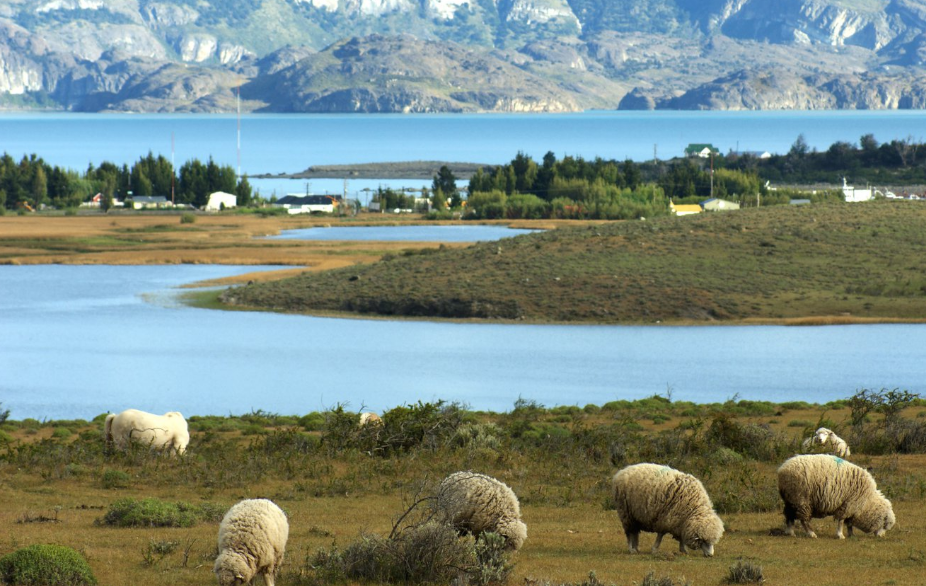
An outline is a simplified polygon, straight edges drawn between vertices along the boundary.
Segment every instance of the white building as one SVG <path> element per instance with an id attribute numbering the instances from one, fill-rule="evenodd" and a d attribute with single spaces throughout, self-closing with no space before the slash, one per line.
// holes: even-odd
<path id="1" fill-rule="evenodd" d="M 846 202 L 858 202 L 871 200 L 873 196 L 871 188 L 865 189 L 858 189 L 853 186 L 848 185 L 845 176 L 843 179 L 843 186 L 842 188 Z"/>
<path id="2" fill-rule="evenodd" d="M 219 191 L 211 194 L 205 207 L 205 211 L 219 211 L 223 209 L 235 208 L 237 205 L 237 195 Z"/>

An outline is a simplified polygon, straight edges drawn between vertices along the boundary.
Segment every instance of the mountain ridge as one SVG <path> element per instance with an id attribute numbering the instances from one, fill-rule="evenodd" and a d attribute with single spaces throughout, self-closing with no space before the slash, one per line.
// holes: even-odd
<path id="1" fill-rule="evenodd" d="M 0 8 L 0 108 L 8 110 L 44 109 L 87 112 L 234 112 L 239 87 L 244 111 L 273 112 L 564 112 L 591 109 L 862 109 L 923 108 L 926 102 L 926 0 L 551 0 L 214 0 L 10 0 Z"/>

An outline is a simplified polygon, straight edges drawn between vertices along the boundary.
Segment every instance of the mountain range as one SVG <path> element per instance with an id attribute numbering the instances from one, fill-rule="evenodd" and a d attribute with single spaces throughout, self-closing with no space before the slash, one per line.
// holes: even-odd
<path id="1" fill-rule="evenodd" d="M 593 109 L 918 109 L 926 106 L 926 0 L 117 0 L 5 0 L 0 7 L 0 108 L 7 110 L 50 110 L 84 112 L 318 112 L 566 112 Z"/>

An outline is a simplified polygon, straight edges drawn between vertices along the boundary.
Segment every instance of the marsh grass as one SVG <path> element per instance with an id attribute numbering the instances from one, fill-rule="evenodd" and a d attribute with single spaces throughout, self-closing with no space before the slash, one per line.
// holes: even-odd
<path id="1" fill-rule="evenodd" d="M 815 521 L 820 540 L 776 536 L 783 523 L 774 469 L 802 441 L 804 430 L 787 426 L 790 420 L 818 421 L 823 417 L 848 430 L 851 413 L 845 402 L 765 404 L 734 400 L 710 405 L 691 404 L 662 397 L 597 406 L 548 408 L 523 399 L 509 413 L 481 413 L 442 403 L 413 405 L 382 413 L 384 437 L 358 425 L 358 414 L 345 408 L 298 417 L 256 411 L 239 416 L 191 418 L 192 440 L 184 457 L 163 456 L 144 449 L 116 452 L 103 447 L 101 417 L 86 425 L 66 424 L 76 432 L 67 438 L 51 437 L 61 422 L 8 421 L 3 424 L 12 441 L 0 449 L 0 499 L 9 504 L 0 511 L 0 524 L 10 527 L 11 540 L 0 542 L 0 555 L 30 543 L 56 542 L 83 551 L 101 583 L 187 586 L 212 582 L 217 526 L 227 506 L 243 498 L 269 497 L 286 509 L 291 529 L 286 566 L 277 584 L 315 584 L 327 580 L 312 561 L 321 549 L 338 561 L 328 568 L 349 585 L 366 581 L 342 573 L 345 552 L 369 576 L 378 572 L 400 581 L 429 565 L 402 570 L 369 564 L 400 547 L 391 537 L 398 513 L 452 471 L 474 469 L 500 478 L 518 494 L 529 538 L 513 558 L 507 584 L 575 584 L 594 570 L 600 583 L 628 586 L 653 571 L 656 578 L 687 579 L 693 584 L 720 584 L 738 558 L 760 564 L 769 583 L 788 583 L 786 577 L 796 575 L 815 584 L 877 583 L 920 584 L 926 547 L 926 453 L 869 454 L 854 447 L 852 461 L 871 470 L 880 487 L 893 502 L 899 525 L 882 540 L 860 534 L 841 542 L 835 539 L 831 519 Z M 700 477 L 728 529 L 712 558 L 680 555 L 666 542 L 659 556 L 627 554 L 624 535 L 609 502 L 609 479 L 618 468 L 641 460 L 667 464 Z M 126 527 L 94 522 L 114 510 L 125 516 L 151 498 L 152 513 Z M 897 415 L 895 422 L 922 422 L 926 404 L 916 399 Z M 393 559 L 426 559 L 418 549 L 437 539 L 433 533 L 426 538 L 401 543 L 407 553 Z M 132 482 L 115 492 L 100 481 L 108 470 L 125 472 Z M 16 523 L 20 516 L 59 509 L 59 523 Z M 153 548 L 147 556 L 155 563 L 146 566 L 144 551 L 152 541 L 182 543 L 163 557 Z M 867 425 L 879 429 L 886 415 L 876 410 L 867 414 Z M 643 533 L 640 551 L 649 551 L 654 535 Z M 244 436 L 247 427 L 259 426 L 265 433 Z M 177 519 L 158 527 L 152 519 Z"/>

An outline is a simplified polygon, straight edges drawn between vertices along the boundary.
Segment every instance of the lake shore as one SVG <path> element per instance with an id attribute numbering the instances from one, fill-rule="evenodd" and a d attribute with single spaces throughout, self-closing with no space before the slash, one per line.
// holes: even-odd
<path id="1" fill-rule="evenodd" d="M 72 216 L 40 214 L 0 216 L 0 264 L 112 264 L 116 265 L 195 264 L 278 265 L 280 270 L 261 271 L 188 285 L 192 287 L 230 286 L 281 280 L 298 276 L 306 272 L 322 272 L 350 267 L 369 266 L 386 256 L 442 247 L 448 250 L 470 248 L 469 244 L 429 242 L 386 242 L 271 240 L 260 237 L 278 234 L 283 230 L 331 226 L 394 226 L 420 224 L 435 225 L 416 217 L 366 213 L 349 217 L 293 216 L 261 216 L 254 214 L 198 214 L 193 224 L 182 224 L 178 213 L 97 213 Z M 620 323 L 678 325 L 827 325 L 881 323 L 925 323 L 926 315 L 865 315 L 860 311 L 849 310 L 800 315 L 745 315 L 712 316 L 703 314 L 662 318 L 643 315 L 625 317 Z M 552 230 L 563 227 L 605 226 L 612 224 L 598 221 L 534 220 L 500 221 L 486 223 L 522 228 Z M 372 318 L 376 314 L 348 312 L 329 307 L 284 308 L 276 309 L 315 315 Z M 522 323 L 576 323 L 575 319 L 535 315 L 518 318 Z M 613 319 L 593 317 L 580 319 L 578 323 L 613 323 Z M 506 317 L 482 316 L 481 321 L 511 321 Z M 418 319 L 452 319 L 452 316 L 419 316 Z M 221 307 L 212 299 L 203 304 L 209 307 Z M 393 313 L 387 319 L 403 318 Z M 441 222 L 457 225 L 461 222 Z"/>

